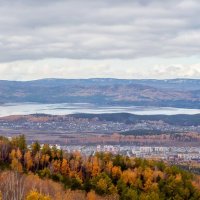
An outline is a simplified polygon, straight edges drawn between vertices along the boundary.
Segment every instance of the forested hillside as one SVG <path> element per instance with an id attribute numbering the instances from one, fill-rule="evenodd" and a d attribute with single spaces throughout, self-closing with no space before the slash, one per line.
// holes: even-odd
<path id="1" fill-rule="evenodd" d="M 199 126 L 200 124 L 200 120 L 199 122 L 200 116 L 200 114 L 190 115 L 178 114 L 180 115 L 136 115 L 128 113 L 114 113 L 96 114 L 92 114 L 83 113 L 79 114 L 68 115 L 78 119 L 80 118 L 85 119 L 93 119 L 95 118 L 99 120 L 100 121 L 109 121 L 123 123 L 129 124 L 134 123 L 140 123 L 144 121 L 163 121 L 163 122 L 171 125 L 184 126 Z M 26 118 L 23 116 L 21 116 L 21 119 Z M 0 121 L 4 119 L 5 118 L 0 118 Z"/>
<path id="2" fill-rule="evenodd" d="M 9 140 L 3 137 L 0 138 L 0 164 L 1 168 L 0 183 L 0 188 L 2 199 L 24 199 L 28 200 L 33 199 L 54 199 L 58 200 L 63 199 L 96 199 L 147 200 L 171 199 L 184 200 L 188 199 L 195 200 L 200 200 L 200 189 L 198 177 L 182 170 L 174 166 L 169 166 L 162 162 L 125 157 L 118 155 L 105 154 L 101 153 L 87 157 L 83 156 L 78 152 L 70 154 L 56 148 L 55 146 L 51 147 L 47 144 L 41 146 L 38 142 L 33 143 L 28 149 L 24 136 L 19 136 Z"/>
<path id="3" fill-rule="evenodd" d="M 72 80 L 68 79 L 46 79 L 42 80 L 30 81 L 25 82 L 15 81 L 0 81 L 0 103 L 34 102 L 41 103 L 90 103 L 104 105 L 124 105 L 147 106 L 179 107 L 192 108 L 200 108 L 200 81 L 197 79 L 186 79 L 164 80 L 134 80 L 112 79 L 76 79 Z"/>

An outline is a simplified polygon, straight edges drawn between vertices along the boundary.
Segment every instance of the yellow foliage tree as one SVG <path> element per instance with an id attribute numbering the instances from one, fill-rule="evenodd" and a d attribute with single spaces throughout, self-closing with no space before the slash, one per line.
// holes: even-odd
<path id="1" fill-rule="evenodd" d="M 23 170 L 21 162 L 16 158 L 14 158 L 11 163 L 11 168 L 16 171 L 21 173 Z"/>
<path id="2" fill-rule="evenodd" d="M 175 179 L 177 182 L 181 182 L 182 181 L 182 177 L 181 174 L 177 174 L 175 178 Z"/>
<path id="3" fill-rule="evenodd" d="M 134 184 L 136 181 L 137 177 L 137 173 L 136 172 L 129 169 L 124 171 L 123 171 L 122 175 L 122 179 L 125 183 Z"/>
<path id="4" fill-rule="evenodd" d="M 94 191 L 90 191 L 87 195 L 87 200 L 96 200 L 96 195 Z"/>
<path id="5" fill-rule="evenodd" d="M 147 179 L 152 180 L 153 178 L 153 170 L 148 167 L 144 170 L 144 175 L 143 173 L 145 180 L 149 180 Z"/>
<path id="6" fill-rule="evenodd" d="M 115 166 L 112 168 L 112 177 L 115 178 L 120 178 L 122 173 L 121 169 L 119 168 L 121 167 Z"/>
<path id="7" fill-rule="evenodd" d="M 105 171 L 109 174 L 111 174 L 113 166 L 113 165 L 112 161 L 110 161 L 106 164 L 106 168 Z"/>
<path id="8" fill-rule="evenodd" d="M 11 160 L 15 158 L 16 158 L 16 153 L 15 149 L 13 149 L 10 154 L 11 155 L 9 155 Z"/>
<path id="9" fill-rule="evenodd" d="M 61 173 L 66 176 L 67 175 L 69 174 L 70 170 L 68 162 L 66 159 L 63 159 L 61 166 Z"/>
<path id="10" fill-rule="evenodd" d="M 36 191 L 32 191 L 27 195 L 26 200 L 51 200 L 51 198 L 49 196 L 41 194 Z"/>
<path id="11" fill-rule="evenodd" d="M 53 162 L 52 160 L 53 169 L 54 173 L 59 173 L 60 171 L 61 162 L 58 160 L 54 160 Z"/>
<path id="12" fill-rule="evenodd" d="M 16 156 L 18 160 L 21 160 L 22 158 L 22 154 L 20 149 L 18 148 L 16 152 Z"/>
<path id="13" fill-rule="evenodd" d="M 144 185 L 144 190 L 147 191 L 151 189 L 152 183 L 151 179 L 147 179 Z"/>
<path id="14" fill-rule="evenodd" d="M 92 165 L 92 176 L 94 177 L 98 175 L 100 171 L 99 163 L 98 162 L 98 158 L 96 157 L 94 157 Z"/>
<path id="15" fill-rule="evenodd" d="M 32 165 L 33 167 L 33 162 L 32 158 L 31 153 L 30 151 L 27 151 L 24 156 L 24 159 L 26 167 L 27 170 L 31 169 Z"/>
<path id="16" fill-rule="evenodd" d="M 107 181 L 101 178 L 97 183 L 97 186 L 98 190 L 104 193 L 105 193 L 106 189 L 107 191 L 108 186 L 106 182 Z"/>

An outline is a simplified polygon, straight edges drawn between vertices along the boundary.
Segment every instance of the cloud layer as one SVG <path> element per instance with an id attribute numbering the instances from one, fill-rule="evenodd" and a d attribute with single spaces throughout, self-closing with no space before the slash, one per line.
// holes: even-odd
<path id="1" fill-rule="evenodd" d="M 40 67 L 45 69 L 44 59 L 54 64 L 48 63 L 49 67 L 47 74 L 53 71 L 57 74 L 61 63 L 64 70 L 66 72 L 69 68 L 70 60 L 79 64 L 74 67 L 70 66 L 75 71 L 77 76 L 82 75 L 82 69 L 96 71 L 92 76 L 107 76 L 107 73 L 101 73 L 101 68 L 95 69 L 99 66 L 111 66 L 112 74 L 119 76 L 121 74 L 116 74 L 115 70 L 122 72 L 109 63 L 116 63 L 116 59 L 121 60 L 119 64 L 127 64 L 124 69 L 132 72 L 127 77 L 133 72 L 140 73 L 141 77 L 148 72 L 157 73 L 158 76 L 169 67 L 178 73 L 176 77 L 192 75 L 199 76 L 199 65 L 200 61 L 199 57 L 200 47 L 200 7 L 199 0 L 170 0 L 166 1 L 160 0 L 67 0 L 45 0 L 41 1 L 35 0 L 0 0 L 0 79 L 7 77 L 5 74 L 10 74 L 10 80 L 16 76 L 21 78 L 23 74 L 28 74 L 30 70 L 34 77 L 39 76 L 32 71 L 37 69 L 37 63 L 44 63 Z M 186 66 L 184 62 L 180 60 L 179 66 L 174 67 L 173 63 L 164 66 L 160 63 L 158 69 L 154 70 L 156 63 L 152 66 L 145 65 L 149 67 L 145 72 L 138 70 L 138 66 L 135 66 L 135 59 L 142 59 L 154 57 L 168 59 L 194 57 L 198 58 L 195 63 Z M 16 66 L 16 74 L 11 74 L 14 68 L 10 69 L 14 62 Z M 87 68 L 82 60 L 86 60 L 91 64 L 90 68 Z M 132 60 L 132 67 L 129 61 Z M 87 77 L 91 74 L 87 72 Z M 104 60 L 113 60 L 112 62 Z M 22 67 L 19 67 L 19 62 Z"/>
<path id="2" fill-rule="evenodd" d="M 96 78 L 107 77 L 131 79 L 148 78 L 162 79 L 179 78 L 200 78 L 200 64 L 189 64 L 181 65 L 176 63 L 172 64 L 166 60 L 162 60 L 158 61 L 157 57 L 155 60 L 144 59 L 132 60 L 122 60 L 118 59 L 104 60 L 94 60 L 60 59 L 48 59 L 33 61 L 34 60 L 23 61 L 19 61 L 8 63 L 4 63 L 0 64 L 0 75 L 2 79 L 11 80 L 29 80 L 45 78 L 92 78 L 90 77 Z M 145 63 L 149 63 L 149 66 L 145 65 Z M 159 64 L 155 64 L 155 62 L 159 62 Z"/>

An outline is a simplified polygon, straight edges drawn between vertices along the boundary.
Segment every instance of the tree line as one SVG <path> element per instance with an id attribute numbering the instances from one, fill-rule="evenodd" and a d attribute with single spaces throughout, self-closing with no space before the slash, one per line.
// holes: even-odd
<path id="1" fill-rule="evenodd" d="M 38 141 L 27 147 L 25 137 L 22 135 L 11 139 L 0 137 L 0 163 L 1 171 L 12 170 L 13 176 L 10 180 L 21 176 L 21 174 L 37 174 L 42 180 L 47 179 L 62 183 L 64 189 L 77 190 L 82 190 L 88 193 L 87 199 L 97 199 L 94 195 L 99 195 L 106 198 L 106 196 L 112 196 L 112 199 L 131 200 L 166 200 L 200 200 L 200 190 L 199 183 L 195 176 L 175 166 L 171 166 L 159 161 L 147 160 L 118 155 L 113 155 L 109 153 L 96 153 L 95 155 L 87 156 L 81 155 L 81 153 L 77 151 L 72 153 L 68 153 L 56 148 L 56 146 L 52 147 L 48 144 L 41 145 Z M 53 198 L 47 194 L 42 195 L 38 189 L 33 189 L 26 196 L 26 200 L 35 199 L 41 199 L 48 200 Z M 1 194 L 0 199 L 6 199 L 5 196 L 6 190 L 0 192 Z M 14 185 L 20 189 L 20 181 Z M 12 199 L 23 199 L 25 195 L 21 195 L 21 197 Z M 0 190 L 2 188 L 0 183 Z"/>

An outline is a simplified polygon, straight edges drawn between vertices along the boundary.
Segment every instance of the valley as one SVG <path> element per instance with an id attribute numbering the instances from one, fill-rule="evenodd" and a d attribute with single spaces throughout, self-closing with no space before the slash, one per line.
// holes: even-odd
<path id="1" fill-rule="evenodd" d="M 198 146 L 200 139 L 199 132 L 200 134 L 200 126 L 199 115 L 172 115 L 168 116 L 164 115 L 135 115 L 123 113 L 118 113 L 114 114 L 84 114 L 62 115 L 47 115 L 43 114 L 21 115 L 2 117 L 0 119 L 0 133 L 9 137 L 14 135 L 23 134 L 26 136 L 29 143 L 38 140 L 43 143 L 47 143 L 63 145 L 73 144 L 75 145 L 80 144 L 127 144 L 132 145 L 132 144 L 171 145 L 171 144 L 183 146 Z"/>

